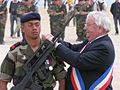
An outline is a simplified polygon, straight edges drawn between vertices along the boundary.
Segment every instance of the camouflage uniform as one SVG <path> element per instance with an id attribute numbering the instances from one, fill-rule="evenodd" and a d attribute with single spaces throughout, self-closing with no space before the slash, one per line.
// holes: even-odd
<path id="1" fill-rule="evenodd" d="M 37 12 L 34 5 L 29 6 L 22 2 L 21 2 L 18 7 L 17 10 L 17 12 L 21 12 L 19 11 L 23 12 L 21 14 L 21 16 L 25 14 L 26 13 L 33 12 Z"/>
<path id="2" fill-rule="evenodd" d="M 22 2 L 20 2 L 18 6 L 17 11 L 18 15 L 17 15 L 19 18 L 18 19 L 19 23 L 18 23 L 16 28 L 15 31 L 16 33 L 17 31 L 18 30 L 19 30 L 21 26 L 20 22 L 20 18 L 22 16 L 27 13 L 32 12 L 37 12 L 35 6 L 34 5 L 28 6 L 24 3 Z M 23 41 L 24 39 L 24 35 L 22 31 Z M 20 12 L 20 13 L 19 14 L 19 12 Z"/>
<path id="3" fill-rule="evenodd" d="M 7 1 L 4 2 L 4 3 L 0 5 L 0 44 L 3 44 L 4 40 L 4 37 L 5 27 L 7 16 Z"/>
<path id="4" fill-rule="evenodd" d="M 64 18 L 65 14 L 67 13 L 66 6 L 64 5 L 61 6 L 57 5 L 53 2 L 53 5 L 52 3 L 48 9 L 48 12 L 52 12 L 50 11 L 58 13 L 62 11 L 64 12 L 64 15 L 60 15 L 54 16 L 55 15 L 50 15 L 50 23 L 51 33 L 54 37 L 57 33 L 61 32 L 61 30 L 63 30 L 63 34 L 62 34 L 61 38 L 64 39 L 64 36 L 65 28 L 63 28 Z"/>
<path id="5" fill-rule="evenodd" d="M 75 16 L 76 18 L 76 32 L 78 39 L 76 40 L 81 41 L 85 39 L 86 39 L 85 35 L 83 30 L 84 28 L 85 21 L 87 14 L 85 15 L 81 15 L 82 12 L 87 12 L 92 11 L 92 8 L 89 4 L 86 3 L 82 4 L 77 4 L 75 7 L 76 11 L 80 13 Z"/>
<path id="6" fill-rule="evenodd" d="M 31 48 L 26 42 L 22 41 L 23 42 L 19 42 L 13 45 L 5 58 L 1 66 L 0 76 L 0 80 L 10 81 L 8 82 L 10 82 L 13 77 L 13 84 L 15 85 L 19 83 L 23 78 L 25 74 L 25 73 L 22 67 L 23 67 L 24 63 L 31 58 L 31 55 L 32 57 L 34 53 Z M 32 78 L 32 82 L 39 85 L 43 86 L 45 88 L 42 90 L 53 90 L 54 87 L 56 83 L 56 80 L 60 80 L 64 79 L 66 75 L 66 71 L 64 69 L 64 65 L 60 62 L 57 60 L 56 59 L 55 54 L 54 56 L 54 52 L 52 52 L 48 59 L 49 60 L 51 60 L 48 62 L 52 62 L 50 64 L 46 64 L 47 60 L 46 61 L 33 75 Z M 53 70 L 49 70 L 49 67 L 47 66 L 52 66 L 53 68 Z M 27 87 L 28 90 L 29 90 L 30 87 Z M 41 77 L 38 76 L 40 75 Z M 53 89 L 48 89 L 51 88 Z"/>

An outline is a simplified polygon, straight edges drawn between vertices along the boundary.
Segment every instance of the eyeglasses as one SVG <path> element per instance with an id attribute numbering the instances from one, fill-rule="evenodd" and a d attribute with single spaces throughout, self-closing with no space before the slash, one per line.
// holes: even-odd
<path id="1" fill-rule="evenodd" d="M 84 27 L 84 31 L 85 30 L 90 27 L 97 24 L 94 23 L 90 24 L 85 23 Z"/>

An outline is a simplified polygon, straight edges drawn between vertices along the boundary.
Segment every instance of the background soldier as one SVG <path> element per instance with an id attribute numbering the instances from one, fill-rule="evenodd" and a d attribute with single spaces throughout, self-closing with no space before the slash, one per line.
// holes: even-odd
<path id="1" fill-rule="evenodd" d="M 38 48 L 41 47 L 41 46 L 44 41 L 40 39 L 41 26 L 40 21 L 41 19 L 39 14 L 37 13 L 30 13 L 23 16 L 22 15 L 21 22 L 21 29 L 24 33 L 26 41 L 22 41 L 17 43 L 12 46 L 11 46 L 10 50 L 6 56 L 1 66 L 0 75 L 0 90 L 7 90 L 7 83 L 11 81 L 13 78 L 13 84 L 16 85 L 20 83 L 24 77 L 25 77 L 26 73 L 23 69 L 23 67 L 26 61 L 28 61 L 35 53 Z M 66 72 L 64 69 L 64 65 L 60 62 L 56 59 L 59 59 L 55 56 L 54 52 L 51 52 L 46 61 L 40 66 L 39 66 L 38 70 L 33 73 L 30 81 L 31 81 L 30 85 L 28 84 L 26 85 L 29 85 L 25 87 L 25 90 L 53 90 L 53 89 L 56 84 L 56 80 L 60 81 L 59 82 L 59 90 L 64 90 L 65 80 L 64 80 L 66 76 Z M 34 68 L 33 69 L 34 71 Z"/>
<path id="2" fill-rule="evenodd" d="M 61 39 L 64 39 L 64 36 L 65 28 L 63 28 L 64 19 L 67 12 L 66 6 L 62 3 L 62 0 L 55 0 L 50 6 L 48 9 L 48 13 L 50 17 L 50 23 L 51 33 L 54 37 L 57 33 L 61 32 L 62 29 L 63 31 L 63 35 L 62 33 Z"/>
<path id="3" fill-rule="evenodd" d="M 28 13 L 33 12 L 37 12 L 36 9 L 36 7 L 34 5 L 32 0 L 22 0 L 19 4 L 18 9 L 17 7 L 17 11 L 19 21 L 20 21 L 20 18 L 19 17 L 20 17 Z M 19 24 L 18 22 L 17 27 L 14 34 L 17 32 L 18 29 L 19 31 L 20 27 L 20 22 Z M 24 39 L 24 35 L 22 31 L 23 41 Z"/>
<path id="4" fill-rule="evenodd" d="M 78 4 L 75 6 L 76 12 L 77 10 L 76 15 L 76 28 L 77 40 L 75 41 L 82 41 L 86 39 L 84 31 L 84 27 L 85 21 L 87 15 L 92 9 L 91 5 L 89 4 L 89 0 L 84 1 L 86 0 L 79 0 Z"/>
<path id="5" fill-rule="evenodd" d="M 3 0 L 0 0 L 0 44 L 4 44 L 4 36 L 5 28 L 7 17 L 7 1 Z"/>

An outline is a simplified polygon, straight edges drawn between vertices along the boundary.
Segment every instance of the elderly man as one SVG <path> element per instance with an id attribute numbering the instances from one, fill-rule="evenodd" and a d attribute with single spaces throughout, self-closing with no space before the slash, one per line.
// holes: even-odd
<path id="1" fill-rule="evenodd" d="M 31 59 L 31 58 L 39 47 L 41 47 L 41 46 L 44 41 L 40 39 L 41 26 L 40 21 L 41 19 L 39 14 L 37 13 L 29 13 L 21 17 L 21 29 L 24 33 L 26 41 L 22 41 L 17 43 L 12 46 L 11 46 L 10 50 L 4 60 L 1 66 L 0 75 L 0 90 L 7 90 L 7 86 L 8 82 L 10 82 L 13 78 L 13 83 L 15 86 L 19 84 L 23 79 L 26 75 L 27 72 L 24 71 L 23 67 L 27 60 Z M 64 69 L 64 65 L 60 63 L 62 62 L 57 61 L 57 56 L 56 58 L 54 52 L 51 52 L 48 57 L 42 65 L 37 68 L 39 69 L 35 71 L 32 75 L 30 82 L 29 81 L 22 90 L 53 90 L 54 86 L 55 88 L 56 80 L 60 81 L 59 82 L 59 90 L 64 90 L 65 82 L 66 72 Z M 33 62 L 31 61 L 32 63 L 30 64 L 33 64 Z M 36 59 L 37 58 L 33 59 L 36 60 Z M 20 88 L 19 90 L 21 90 Z M 33 69 L 34 71 L 34 68 Z"/>
<path id="2" fill-rule="evenodd" d="M 70 64 L 70 68 L 68 70 L 66 81 L 66 89 L 64 90 L 112 90 L 111 82 L 112 80 L 112 69 L 115 56 L 115 53 L 113 44 L 109 36 L 108 37 L 108 33 L 110 30 L 110 21 L 108 17 L 105 13 L 105 12 L 96 11 L 92 11 L 87 15 L 85 27 L 84 27 L 86 34 L 86 36 L 88 40 L 84 42 L 81 44 L 71 44 L 63 41 L 59 42 L 56 42 L 55 46 L 57 55 L 63 59 L 61 60 L 63 60 L 69 64 Z M 52 37 L 51 36 L 51 35 L 47 35 L 46 38 Z"/>

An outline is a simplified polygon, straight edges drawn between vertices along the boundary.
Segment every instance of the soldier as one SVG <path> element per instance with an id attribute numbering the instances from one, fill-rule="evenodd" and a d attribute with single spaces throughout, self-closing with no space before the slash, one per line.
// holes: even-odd
<path id="1" fill-rule="evenodd" d="M 61 32 L 62 29 L 63 31 L 63 33 L 61 37 L 62 41 L 64 38 L 64 36 L 65 28 L 63 28 L 64 18 L 67 12 L 66 7 L 62 2 L 62 0 L 55 0 L 50 6 L 48 9 L 48 13 L 50 17 L 50 23 L 51 33 L 54 37 L 57 33 Z"/>
<path id="2" fill-rule="evenodd" d="M 75 41 L 82 41 L 86 39 L 84 31 L 84 26 L 86 17 L 88 13 L 92 10 L 91 6 L 88 2 L 90 1 L 88 0 L 84 1 L 86 0 L 79 0 L 78 4 L 75 6 L 76 13 L 75 18 L 76 16 L 76 28 L 77 40 Z"/>
<path id="3" fill-rule="evenodd" d="M 30 13 L 21 17 L 21 29 L 24 33 L 26 41 L 22 41 L 17 43 L 12 46 L 11 46 L 10 50 L 6 56 L 2 64 L 1 63 L 0 78 L 0 90 L 7 90 L 7 83 L 11 81 L 13 78 L 13 83 L 15 86 L 20 83 L 22 79 L 23 79 L 25 75 L 25 70 L 24 72 L 23 67 L 26 61 L 30 59 L 34 54 L 37 49 L 41 46 L 44 41 L 40 39 L 41 26 L 40 21 L 41 19 L 39 14 L 37 13 Z M 57 57 L 56 58 L 54 52 L 51 52 L 51 53 L 48 57 L 46 61 L 42 64 L 36 72 L 34 72 L 31 78 L 32 80 L 32 85 L 27 86 L 25 90 L 53 90 L 56 84 L 56 80 L 60 81 L 59 82 L 59 90 L 64 90 L 65 82 L 66 72 L 64 69 L 64 65 L 60 62 L 58 62 Z M 37 85 L 38 87 L 37 87 L 33 89 L 33 85 Z M 35 89 L 38 88 L 40 89 Z"/>
<path id="4" fill-rule="evenodd" d="M 4 44 L 4 38 L 5 26 L 7 18 L 7 1 L 3 0 L 0 0 L 0 44 Z"/>
<path id="5" fill-rule="evenodd" d="M 28 13 L 31 12 L 37 12 L 35 7 L 33 3 L 32 4 L 32 0 L 22 0 L 20 4 L 19 2 L 19 5 L 17 9 L 18 19 L 19 22 L 20 20 L 19 16 L 20 17 L 23 16 L 23 15 Z M 15 28 L 15 32 L 14 35 L 20 28 L 20 21 L 17 25 L 16 30 Z M 23 41 L 24 39 L 24 35 L 22 31 Z"/>

